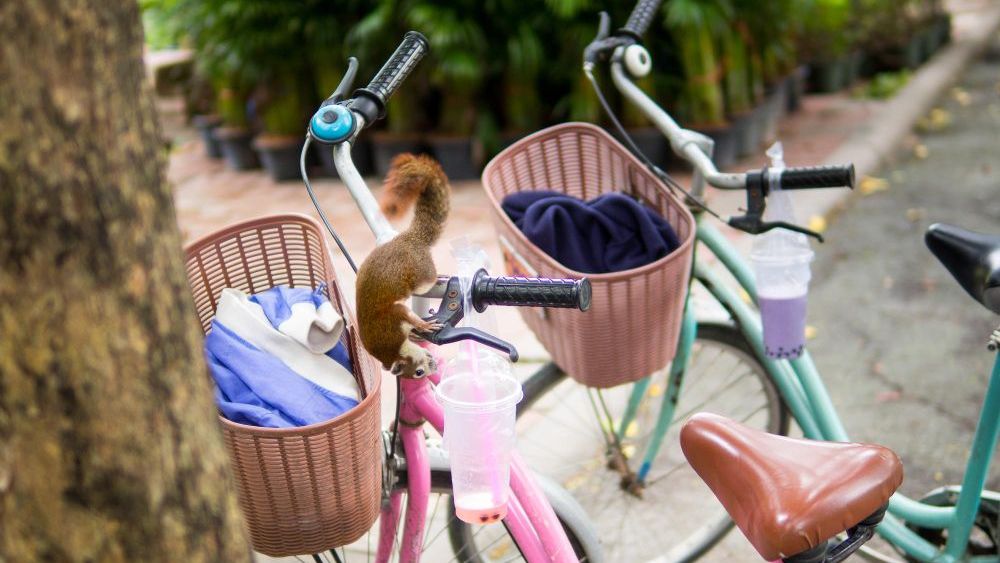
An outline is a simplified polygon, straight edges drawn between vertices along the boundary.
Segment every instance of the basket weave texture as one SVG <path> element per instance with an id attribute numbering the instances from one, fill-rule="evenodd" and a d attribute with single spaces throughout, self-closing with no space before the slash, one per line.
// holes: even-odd
<path id="1" fill-rule="evenodd" d="M 351 543 L 368 531 L 378 516 L 381 494 L 382 444 L 380 434 L 380 371 L 377 362 L 360 347 L 355 323 L 337 285 L 325 241 L 316 222 L 304 215 L 279 215 L 239 223 L 198 240 L 186 249 L 186 267 L 199 318 L 207 334 L 222 290 L 230 287 L 254 294 L 278 285 L 317 287 L 326 281 L 329 299 L 346 320 L 348 349 L 363 399 L 355 408 L 331 420 L 299 428 L 262 428 L 235 423 L 219 416 L 252 546 L 257 551 L 273 557 L 315 553 Z"/>
<path id="2" fill-rule="evenodd" d="M 492 204 L 492 213 L 502 247 L 507 271 L 510 275 L 567 278 L 589 277 L 593 291 L 591 309 L 584 313 L 571 309 L 520 310 L 522 317 L 556 362 L 572 378 L 589 387 L 606 388 L 637 380 L 663 368 L 675 355 L 690 273 L 695 225 L 690 211 L 640 161 L 605 131 L 587 123 L 567 123 L 548 128 L 519 140 L 496 156 L 484 169 L 482 182 Z M 581 273 L 565 267 L 529 241 L 501 208 L 502 199 L 515 192 L 552 189 L 587 201 L 610 191 L 630 194 L 665 218 L 677 233 L 681 246 L 666 256 L 648 265 L 624 271 L 602 274 Z"/>

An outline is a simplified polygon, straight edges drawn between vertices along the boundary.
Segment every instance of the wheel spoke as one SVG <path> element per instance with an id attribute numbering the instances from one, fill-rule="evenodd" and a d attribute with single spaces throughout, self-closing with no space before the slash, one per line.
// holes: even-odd
<path id="1" fill-rule="evenodd" d="M 528 445 L 522 453 L 530 465 L 554 476 L 570 490 L 597 525 L 608 561 L 634 561 L 651 559 L 680 544 L 688 547 L 673 554 L 680 557 L 714 541 L 729 528 L 714 525 L 725 514 L 708 489 L 688 465 L 678 445 L 679 422 L 701 410 L 710 410 L 755 427 L 778 431 L 787 415 L 773 382 L 735 328 L 715 326 L 700 327 L 676 405 L 673 419 L 666 429 L 663 444 L 652 463 L 639 499 L 622 487 L 620 472 L 608 468 L 608 451 L 630 454 L 628 465 L 637 470 L 657 433 L 656 425 L 670 382 L 667 367 L 654 373 L 648 390 L 640 400 L 629 428 L 621 424 L 633 388 L 627 385 L 600 391 L 586 389 L 567 378 L 550 387 L 537 403 L 539 417 L 518 427 L 520 444 Z M 620 427 L 621 433 L 612 438 L 606 429 Z M 695 542 L 683 544 L 689 537 Z"/>

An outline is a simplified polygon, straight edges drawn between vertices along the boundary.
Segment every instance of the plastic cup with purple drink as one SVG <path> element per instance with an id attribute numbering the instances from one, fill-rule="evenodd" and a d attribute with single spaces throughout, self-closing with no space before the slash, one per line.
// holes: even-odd
<path id="1" fill-rule="evenodd" d="M 807 243 L 803 245 L 787 239 L 753 249 L 751 257 L 757 283 L 758 302 L 762 319 L 765 354 L 771 358 L 790 359 L 798 358 L 804 351 L 808 284 L 811 276 L 810 263 L 814 255 Z"/>

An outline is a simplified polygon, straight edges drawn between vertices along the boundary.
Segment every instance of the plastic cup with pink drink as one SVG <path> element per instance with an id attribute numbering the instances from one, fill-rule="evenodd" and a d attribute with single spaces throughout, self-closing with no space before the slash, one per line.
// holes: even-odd
<path id="1" fill-rule="evenodd" d="M 437 386 L 437 395 L 443 407 L 445 418 L 445 445 L 449 454 L 456 514 L 462 521 L 478 524 L 496 523 L 506 516 L 509 488 L 510 461 L 515 441 L 515 408 L 523 395 L 520 382 L 513 377 L 501 372 L 482 371 L 478 373 L 470 371 L 451 374 Z"/>
<path id="2" fill-rule="evenodd" d="M 762 320 L 765 354 L 769 357 L 783 359 L 799 358 L 804 350 L 808 285 L 811 277 L 810 264 L 814 255 L 807 242 L 798 240 L 801 235 L 784 232 L 773 232 L 774 236 L 764 244 L 756 245 L 750 257 L 756 280 L 758 300 Z"/>

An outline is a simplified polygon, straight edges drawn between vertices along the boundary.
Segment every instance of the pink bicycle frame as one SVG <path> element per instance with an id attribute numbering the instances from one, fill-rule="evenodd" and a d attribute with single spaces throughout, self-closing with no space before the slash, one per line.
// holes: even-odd
<path id="1" fill-rule="evenodd" d="M 407 465 L 407 499 L 406 514 L 400 550 L 400 562 L 407 563 L 420 561 L 430 485 L 430 469 L 424 437 L 421 427 L 427 421 L 440 433 L 444 433 L 443 410 L 435 397 L 429 382 L 440 380 L 440 372 L 419 380 L 403 379 L 401 383 L 399 432 Z M 529 563 L 548 561 L 558 563 L 576 561 L 575 553 L 551 505 L 516 451 L 512 453 L 508 511 L 504 522 Z M 333 146 L 334 160 L 338 173 L 348 188 L 379 245 L 390 240 L 396 233 L 380 211 L 379 205 L 356 169 L 350 155 L 351 142 L 343 142 Z M 402 491 L 394 491 L 381 512 L 380 537 L 376 562 L 387 563 L 393 550 L 402 502 Z M 358 130 L 364 128 L 364 117 L 354 112 Z M 413 307 L 419 314 L 422 308 Z"/>
<path id="2" fill-rule="evenodd" d="M 430 383 L 439 381 L 440 372 L 423 379 L 403 379 L 401 384 L 399 432 L 407 465 L 407 506 L 402 539 L 400 543 L 400 561 L 405 563 L 418 562 L 421 554 L 430 485 L 430 469 L 424 436 L 421 427 L 424 422 L 429 422 L 442 436 L 444 431 L 444 416 L 442 408 L 436 399 Z M 503 520 L 528 563 L 547 561 L 563 563 L 577 561 L 574 551 L 554 511 L 516 451 L 512 453 L 510 496 L 507 515 Z M 401 491 L 395 491 L 381 512 L 380 537 L 376 562 L 387 563 L 393 550 L 401 508 Z"/>

